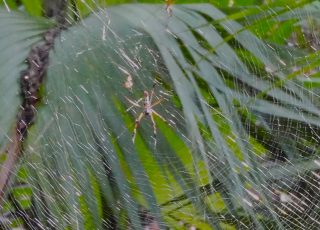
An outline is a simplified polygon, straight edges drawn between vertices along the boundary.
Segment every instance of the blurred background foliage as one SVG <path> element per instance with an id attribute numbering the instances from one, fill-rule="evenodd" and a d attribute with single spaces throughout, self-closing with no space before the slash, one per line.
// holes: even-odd
<path id="1" fill-rule="evenodd" d="M 283 21 L 279 20 L 275 20 L 271 13 L 267 13 L 267 9 L 275 9 L 301 6 L 313 1 L 298 1 L 288 4 L 288 2 L 284 0 L 273 1 L 271 0 L 263 0 L 259 1 L 249 0 L 220 0 L 216 1 L 196 0 L 173 0 L 172 4 L 182 4 L 191 3 L 195 4 L 200 3 L 209 3 L 219 8 L 228 14 L 230 19 L 235 19 L 242 23 L 247 24 L 249 29 L 263 39 L 280 44 L 285 44 L 293 34 L 298 47 L 303 48 L 309 47 L 310 42 L 303 32 L 303 29 L 307 29 L 310 35 L 318 32 L 318 22 L 313 18 L 303 22 L 304 26 L 296 23 L 298 19 L 287 20 Z M 141 3 L 166 4 L 166 2 L 161 0 L 135 0 L 131 1 L 121 0 L 85 0 L 73 0 L 68 2 L 69 14 L 75 14 L 74 9 L 80 18 L 85 17 L 93 11 L 110 6 L 120 4 Z M 8 7 L 13 10 L 18 10 L 26 12 L 32 16 L 44 16 L 44 11 L 43 7 L 46 3 L 41 0 L 2 0 L 0 5 Z M 253 23 L 250 19 L 254 19 Z"/>
<path id="2" fill-rule="evenodd" d="M 2 211 L 1 226 L 5 229 L 20 227 L 27 229 L 96 229 L 152 228 L 162 221 L 170 228 L 179 229 L 301 229 L 305 226 L 316 229 L 319 225 L 318 195 L 319 189 L 318 159 L 319 149 L 318 128 L 320 123 L 318 106 L 319 67 L 319 1 L 271 1 L 235 0 L 210 1 L 180 0 L 173 3 L 177 8 L 173 16 L 171 29 L 175 39 L 160 33 L 167 29 L 166 21 L 156 14 L 154 20 L 150 17 L 149 12 L 165 11 L 166 1 L 85 0 L 69 0 L 66 19 L 72 26 L 62 33 L 64 40 L 57 41 L 48 72 L 44 96 L 45 103 L 40 105 L 38 121 L 31 130 L 26 146 L 26 155 L 6 195 L 6 202 Z M 178 127 L 174 131 L 160 120 L 156 121 L 160 134 L 159 140 L 160 150 L 155 151 L 147 140 L 151 126 L 142 125 L 143 134 L 139 135 L 135 146 L 125 142 L 131 139 L 129 132 L 123 130 L 123 126 L 131 130 L 135 115 L 126 113 L 121 84 L 118 80 L 123 74 L 113 63 L 128 67 L 116 53 L 122 50 L 133 51 L 141 38 L 144 42 L 139 54 L 146 67 L 134 73 L 140 79 L 135 87 L 141 91 L 146 87 L 150 88 L 154 77 L 161 83 L 159 91 L 173 92 L 171 98 L 158 110 L 167 117 L 172 114 Z M 47 22 L 37 27 L 39 22 L 16 16 L 22 21 L 10 21 L 10 16 L 3 13 L 9 22 L 1 21 L 0 30 L 10 23 L 9 33 L 18 33 L 22 28 L 15 25 L 27 21 L 24 28 L 34 32 L 22 35 L 21 40 L 37 42 L 44 31 L 53 25 Z M 53 1 L 31 0 L 1 0 L 2 9 L 25 12 L 41 21 L 46 5 Z M 110 13 L 116 20 L 110 26 L 122 38 L 126 39 L 126 44 L 120 48 L 116 38 L 97 44 L 103 24 L 96 18 L 106 20 L 103 16 L 94 17 L 92 13 L 110 7 Z M 218 42 L 200 33 L 198 27 L 209 31 L 213 37 L 217 30 L 222 41 Z M 98 161 L 112 162 L 112 158 L 116 158 L 111 176 L 104 171 L 110 172 Z M 196 115 L 181 119 L 182 110 L 191 107 L 188 113 Z M 172 50 L 162 47 L 162 40 L 169 47 L 173 47 L 182 54 L 176 56 Z M 184 138 L 189 128 L 194 132 L 195 140 Z M 55 95 L 67 95 L 70 101 L 62 103 Z M 84 29 L 76 24 L 87 23 L 93 28 Z M 0 48 L 4 48 L 5 37 L 0 35 Z M 208 80 L 214 70 L 220 78 Z M 87 95 L 85 91 L 93 89 L 100 93 Z M 208 8 L 197 3 L 211 3 L 214 8 Z M 128 97 L 139 98 L 139 92 L 130 93 Z M 73 85 L 80 85 L 84 88 L 69 91 Z M 149 20 L 150 24 L 142 28 L 140 22 Z M 0 69 L 3 74 L 10 68 L 2 65 Z M 26 54 L 22 52 L 17 63 L 21 63 Z M 26 43 L 21 49 L 25 51 L 32 46 Z M 128 28 L 137 28 L 138 37 Z M 152 56 L 148 49 L 154 50 L 158 59 Z M 215 68 L 199 64 L 203 60 Z M 103 75 L 113 76 L 108 80 L 103 79 Z M 184 36 L 186 28 L 193 32 Z M 147 224 L 140 220 L 142 216 L 148 220 Z M 111 7 L 123 3 L 132 5 Z M 152 3 L 152 5 L 138 5 L 138 3 Z M 193 4 L 179 8 L 179 4 Z M 62 136 L 73 137 L 66 141 Z M 3 153 L 0 161 L 7 159 Z M 190 95 L 182 94 L 189 89 Z M 180 74 L 184 80 L 177 80 Z M 202 148 L 199 139 L 205 143 Z M 88 31 L 94 35 L 89 38 Z M 110 131 L 110 136 L 103 134 Z M 202 20 L 206 23 L 198 24 Z"/>

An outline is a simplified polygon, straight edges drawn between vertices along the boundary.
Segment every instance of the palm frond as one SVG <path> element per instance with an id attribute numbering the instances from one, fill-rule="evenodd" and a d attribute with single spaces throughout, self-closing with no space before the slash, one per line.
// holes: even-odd
<path id="1" fill-rule="evenodd" d="M 37 122 L 31 129 L 25 146 L 26 152 L 24 163 L 28 170 L 34 196 L 33 208 L 44 226 L 61 229 L 82 226 L 89 229 L 99 229 L 116 225 L 120 230 L 130 226 L 140 229 L 147 224 L 142 214 L 146 209 L 161 227 L 168 226 L 193 225 L 203 229 L 212 227 L 219 229 L 232 226 L 262 229 L 268 226 L 283 228 L 296 225 L 291 216 L 284 217 L 274 201 L 269 200 L 275 195 L 273 183 L 283 189 L 285 184 L 278 181 L 290 172 L 289 178 L 296 178 L 302 172 L 309 177 L 308 172 L 318 169 L 316 165 L 304 167 L 317 158 L 314 152 L 303 162 L 307 147 L 301 143 L 309 143 L 315 149 L 320 146 L 309 136 L 293 135 L 284 128 L 274 129 L 274 119 L 283 120 L 284 127 L 304 126 L 319 129 L 319 109 L 309 91 L 294 79 L 304 71 L 292 73 L 288 63 L 294 63 L 287 53 L 279 55 L 272 46 L 256 37 L 250 30 L 211 5 L 176 5 L 172 17 L 168 17 L 162 6 L 136 4 L 113 7 L 105 11 L 97 12 L 61 33 L 50 56 L 51 61 L 46 82 L 46 94 L 37 116 Z M 135 120 L 141 109 L 126 111 L 129 105 L 127 98 L 134 100 L 141 98 L 144 90 L 150 90 L 156 82 L 156 98 L 161 94 L 166 99 L 154 108 L 168 123 L 156 118 L 158 133 L 154 138 L 151 122 L 145 119 L 139 128 L 136 143 L 132 143 L 131 138 Z M 271 147 L 276 145 L 283 154 L 294 159 L 298 170 L 293 170 L 290 165 L 275 161 L 274 165 L 268 166 L 266 158 L 271 156 L 277 147 Z M 312 63 L 305 62 L 303 68 L 312 68 L 318 66 L 317 58 L 311 57 Z M 129 75 L 133 80 L 132 90 L 123 86 Z M 283 17 L 292 19 L 296 16 L 283 9 Z M 22 36 L 35 36 L 28 29 Z M 244 60 L 243 53 L 253 60 Z M 285 189 L 293 189 L 293 183 Z M 255 69 L 250 68 L 253 62 Z"/>

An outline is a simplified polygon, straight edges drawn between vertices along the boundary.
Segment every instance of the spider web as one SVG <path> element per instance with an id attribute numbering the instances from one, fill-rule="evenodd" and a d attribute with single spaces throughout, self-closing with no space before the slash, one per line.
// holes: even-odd
<path id="1" fill-rule="evenodd" d="M 163 33 L 167 34 L 179 45 L 171 49 L 178 51 L 171 56 L 178 57 L 181 52 L 188 68 L 177 59 L 173 59 L 184 78 L 176 78 L 161 47 L 168 45 L 160 42 L 133 23 L 128 23 L 117 10 L 101 11 L 83 1 L 93 16 L 61 34 L 51 57 L 43 108 L 39 109 L 37 124 L 30 131 L 24 158 L 13 189 L 17 189 L 19 181 L 27 181 L 29 191 L 16 200 L 33 204 L 35 217 L 32 222 L 25 220 L 29 229 L 45 229 L 49 226 L 58 229 L 70 228 L 104 229 L 157 229 L 161 228 L 188 229 L 318 229 L 320 225 L 319 210 L 319 125 L 318 66 L 311 69 L 308 57 L 319 50 L 319 33 L 313 23 L 302 20 L 300 25 L 307 42 L 304 50 L 300 48 L 298 32 L 282 36 L 288 51 L 271 39 L 254 54 L 274 52 L 279 62 L 277 69 L 264 63 L 263 56 L 254 56 L 248 47 L 235 38 L 225 41 L 248 70 L 246 78 L 242 77 L 240 65 L 228 55 L 229 50 L 225 48 L 225 57 L 218 50 L 210 51 L 213 47 L 205 40 L 206 26 L 211 25 L 223 37 L 228 30 L 210 21 L 202 27 L 177 32 L 170 30 L 185 19 L 179 9 L 174 8 L 172 17 L 168 16 L 163 6 L 155 6 L 141 24 L 147 24 L 153 15 L 163 15 Z M 166 99 L 154 108 L 169 124 L 155 118 L 158 133 L 154 138 L 152 123 L 149 118 L 142 119 L 135 144 L 131 140 L 135 120 L 142 111 L 140 107 L 126 110 L 131 106 L 124 97 L 136 101 L 143 96 L 144 89 L 150 91 L 156 82 L 154 102 L 161 97 Z M 195 60 L 196 52 L 191 54 L 188 46 L 193 46 L 192 40 L 183 40 L 183 33 L 192 32 L 198 43 L 199 53 L 203 47 L 209 49 L 208 56 Z M 222 59 L 213 63 L 209 72 L 221 77 L 220 81 L 208 82 L 201 71 L 200 63 L 210 63 L 209 57 Z M 303 11 L 295 11 L 294 16 L 304 18 Z M 254 16 L 240 23 L 250 23 Z M 262 44 L 258 43 L 252 43 L 253 48 Z M 266 21 L 272 25 L 277 22 Z M 188 75 L 190 68 L 193 76 Z M 290 78 L 292 72 L 297 74 Z"/>

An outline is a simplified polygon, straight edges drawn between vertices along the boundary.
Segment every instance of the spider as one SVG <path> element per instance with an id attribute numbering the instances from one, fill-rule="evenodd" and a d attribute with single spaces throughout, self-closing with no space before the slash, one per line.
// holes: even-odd
<path id="1" fill-rule="evenodd" d="M 126 110 L 127 112 L 135 106 L 136 107 L 143 108 L 143 110 L 135 121 L 135 125 L 134 127 L 132 139 L 133 143 L 135 142 L 136 132 L 137 134 L 137 128 L 138 128 L 143 117 L 150 117 L 153 127 L 153 134 L 155 138 L 157 133 L 156 130 L 156 124 L 154 120 L 154 115 L 158 117 L 164 121 L 165 122 L 167 122 L 165 118 L 164 118 L 152 108 L 160 103 L 165 99 L 162 97 L 159 99 L 152 103 L 153 95 L 154 97 L 155 84 L 154 84 L 152 89 L 149 94 L 149 92 L 145 90 L 144 92 L 144 96 L 137 100 L 138 101 L 133 101 L 126 97 L 125 97 L 128 102 L 132 104 L 133 105 Z M 143 107 L 139 104 L 143 99 Z"/>

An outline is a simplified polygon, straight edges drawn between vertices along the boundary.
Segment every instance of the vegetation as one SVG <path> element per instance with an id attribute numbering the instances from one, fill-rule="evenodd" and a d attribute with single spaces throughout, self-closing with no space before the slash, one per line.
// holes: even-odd
<path id="1" fill-rule="evenodd" d="M 141 2 L 111 1 L 50 0 L 16 1 L 3 0 L 0 9 L 0 137 L 1 164 L 0 181 L 1 214 L 0 223 L 3 229 L 21 228 L 30 229 L 316 229 L 319 224 L 319 138 L 320 114 L 318 93 L 319 77 L 319 1 L 219 1 L 163 2 L 145 1 Z M 143 106 L 144 90 L 153 95 L 154 125 Z M 139 124 L 135 122 L 141 112 L 146 115 Z M 137 137 L 131 140 L 136 125 Z"/>

